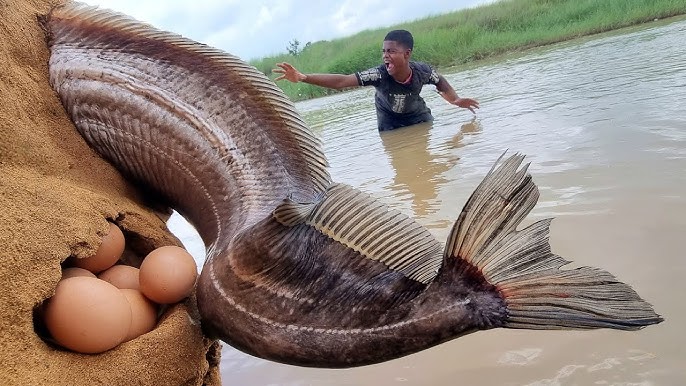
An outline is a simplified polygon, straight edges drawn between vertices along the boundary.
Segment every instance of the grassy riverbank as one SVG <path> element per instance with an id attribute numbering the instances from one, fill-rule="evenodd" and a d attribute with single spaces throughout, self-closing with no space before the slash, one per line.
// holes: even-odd
<path id="1" fill-rule="evenodd" d="M 305 73 L 350 73 L 378 65 L 381 61 L 380 49 L 383 38 L 388 30 L 398 28 L 410 30 L 415 36 L 414 60 L 425 61 L 441 69 L 509 52 L 571 39 L 577 37 L 611 30 L 667 17 L 686 14 L 686 1 L 682 0 L 503 0 L 484 6 L 416 20 L 386 28 L 364 31 L 349 37 L 329 41 L 313 42 L 296 56 L 286 54 L 250 61 L 258 69 L 273 78 L 271 71 L 277 62 L 288 61 Z M 334 91 L 301 83 L 295 84 L 282 80 L 279 85 L 292 100 L 301 100 L 325 95 Z"/>

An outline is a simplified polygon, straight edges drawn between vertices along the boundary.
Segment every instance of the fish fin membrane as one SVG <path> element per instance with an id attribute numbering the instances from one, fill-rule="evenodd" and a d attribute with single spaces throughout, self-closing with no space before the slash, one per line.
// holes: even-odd
<path id="1" fill-rule="evenodd" d="M 331 238 L 358 252 L 367 258 L 377 261 L 413 280 L 427 284 L 434 279 L 442 262 L 442 246 L 428 230 L 407 216 L 396 210 L 392 210 L 369 195 L 344 184 L 335 183 L 326 192 L 323 198 L 313 208 L 293 208 L 285 204 L 281 211 L 275 211 L 276 218 L 288 222 L 303 214 L 305 209 L 312 209 L 304 220 L 306 223 Z"/>
<path id="2" fill-rule="evenodd" d="M 316 206 L 316 203 L 302 203 L 294 201 L 290 198 L 286 198 L 281 204 L 276 207 L 272 214 L 277 221 L 283 225 L 288 226 L 294 226 L 305 222 Z"/>
<path id="3" fill-rule="evenodd" d="M 619 281 L 611 274 L 599 269 L 588 267 L 572 269 L 560 269 L 570 262 L 552 253 L 549 241 L 549 228 L 551 219 L 541 220 L 518 231 L 517 227 L 538 201 L 539 191 L 527 171 L 528 164 L 520 168 L 524 157 L 516 154 L 503 160 L 504 153 L 469 198 L 449 235 L 444 254 L 446 259 L 462 259 L 478 270 L 489 284 L 494 286 L 506 302 L 508 314 L 504 327 L 534 329 L 582 329 L 605 328 L 632 330 L 657 323 L 663 320 L 631 287 Z"/>

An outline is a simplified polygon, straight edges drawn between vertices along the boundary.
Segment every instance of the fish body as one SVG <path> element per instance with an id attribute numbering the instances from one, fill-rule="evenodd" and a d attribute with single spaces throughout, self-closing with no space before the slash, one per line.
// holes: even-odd
<path id="1" fill-rule="evenodd" d="M 519 154 L 499 159 L 465 204 L 446 242 L 441 244 L 422 225 L 355 188 L 332 181 L 319 140 L 310 132 L 287 97 L 266 76 L 234 56 L 168 32 L 161 31 L 120 14 L 70 2 L 41 18 L 50 51 L 50 80 L 72 120 L 88 144 L 130 178 L 156 192 L 193 224 L 208 247 L 206 261 L 197 284 L 198 307 L 205 332 L 253 355 L 278 362 L 315 367 L 349 367 L 377 363 L 417 352 L 474 331 L 498 327 L 546 329 L 559 328 L 610 328 L 634 330 L 663 320 L 628 286 L 602 270 L 584 267 L 571 270 L 559 269 L 568 262 L 550 251 L 548 219 L 517 229 L 538 200 L 538 191 Z"/>
<path id="2" fill-rule="evenodd" d="M 458 270 L 459 259 L 449 260 L 444 272 L 449 273 L 426 284 L 410 279 L 379 262 L 367 258 L 304 224 L 288 227 L 272 219 L 267 219 L 236 239 L 228 254 L 206 266 L 198 286 L 198 299 L 213 299 L 213 303 L 198 303 L 204 318 L 205 328 L 237 348 L 257 356 L 291 364 L 321 367 L 345 367 L 375 363 L 410 354 L 476 330 L 503 325 L 507 311 L 504 302 L 494 290 L 483 291 L 478 287 L 482 282 L 469 272 Z M 299 249 L 307 249 L 307 254 L 297 254 Z"/>

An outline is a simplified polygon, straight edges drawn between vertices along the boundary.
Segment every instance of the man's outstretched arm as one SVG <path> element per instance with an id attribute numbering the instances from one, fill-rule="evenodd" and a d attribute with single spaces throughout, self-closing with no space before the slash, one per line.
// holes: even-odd
<path id="1" fill-rule="evenodd" d="M 456 92 L 446 79 L 441 75 L 439 75 L 439 81 L 436 85 L 436 89 L 443 98 L 450 103 L 459 107 L 469 109 L 472 113 L 476 114 L 475 109 L 479 109 L 479 104 L 476 100 L 469 98 L 460 98 Z"/>
<path id="2" fill-rule="evenodd" d="M 357 78 L 354 74 L 342 75 L 344 74 L 304 74 L 299 71 L 289 63 L 284 62 L 275 64 L 280 68 L 273 69 L 273 73 L 282 74 L 274 80 L 278 81 L 284 79 L 288 80 L 294 83 L 302 82 L 327 88 L 338 89 L 354 87 L 359 86 Z"/>

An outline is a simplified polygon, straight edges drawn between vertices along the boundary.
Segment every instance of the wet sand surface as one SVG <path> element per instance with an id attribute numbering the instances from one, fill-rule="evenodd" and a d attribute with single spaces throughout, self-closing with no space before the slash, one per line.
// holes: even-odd
<path id="1" fill-rule="evenodd" d="M 43 301 L 52 296 L 61 275 L 61 263 L 71 256 L 84 257 L 92 255 L 101 243 L 101 238 L 109 229 L 108 221 L 115 222 L 123 231 L 128 242 L 127 255 L 143 256 L 158 246 L 179 244 L 179 240 L 170 233 L 165 224 L 147 205 L 141 192 L 87 146 L 72 124 L 48 81 L 48 52 L 44 34 L 35 18 L 62 1 L 28 0 L 0 1 L 0 133 L 0 364 L 0 385 L 131 385 L 138 384 L 185 385 L 220 384 L 216 361 L 216 346 L 201 333 L 193 300 L 172 306 L 166 311 L 153 331 L 98 355 L 78 354 L 51 344 L 45 329 L 40 327 L 40 313 L 34 312 Z"/>

